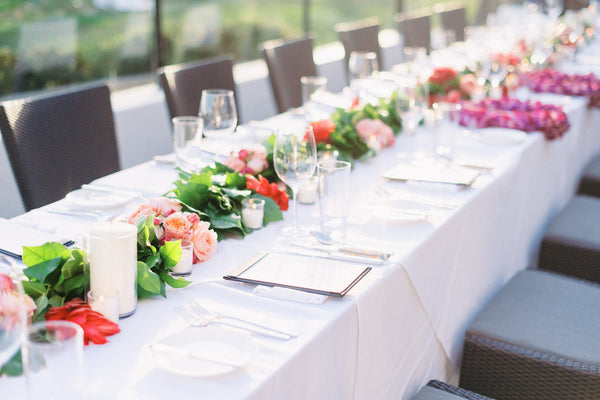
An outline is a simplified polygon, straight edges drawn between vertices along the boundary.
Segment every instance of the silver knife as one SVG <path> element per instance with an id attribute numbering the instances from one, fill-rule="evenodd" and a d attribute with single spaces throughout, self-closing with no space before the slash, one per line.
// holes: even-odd
<path id="1" fill-rule="evenodd" d="M 352 262 L 359 263 L 364 263 L 376 265 L 383 265 L 384 260 L 375 258 L 355 255 L 342 253 L 331 252 L 327 252 L 316 250 L 297 249 L 289 248 L 284 249 L 287 253 L 305 256 L 324 258 L 336 260 Z"/>
<path id="2" fill-rule="evenodd" d="M 392 254 L 376 250 L 373 250 L 356 247 L 348 246 L 340 246 L 320 244 L 308 244 L 295 241 L 290 242 L 292 245 L 309 249 L 327 252 L 327 253 L 334 252 L 339 252 L 355 256 L 362 257 L 372 258 L 380 260 L 388 260 Z"/>

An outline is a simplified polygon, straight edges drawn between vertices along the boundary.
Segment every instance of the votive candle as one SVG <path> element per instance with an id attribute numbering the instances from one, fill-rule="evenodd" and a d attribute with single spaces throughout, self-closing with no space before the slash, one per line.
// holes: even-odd
<path id="1" fill-rule="evenodd" d="M 118 324 L 119 318 L 118 290 L 111 288 L 104 288 L 96 292 L 90 290 L 87 295 L 87 299 L 88 303 L 93 310 L 98 312 L 104 316 L 107 319 Z"/>
<path id="2" fill-rule="evenodd" d="M 181 257 L 179 261 L 172 269 L 172 275 L 187 275 L 191 274 L 192 270 L 193 260 L 193 243 L 188 240 L 181 240 L 181 247 L 182 253 Z"/>
<path id="3" fill-rule="evenodd" d="M 242 221 L 247 228 L 254 229 L 258 229 L 262 228 L 264 213 L 264 200 L 255 198 L 247 198 L 242 201 Z"/>

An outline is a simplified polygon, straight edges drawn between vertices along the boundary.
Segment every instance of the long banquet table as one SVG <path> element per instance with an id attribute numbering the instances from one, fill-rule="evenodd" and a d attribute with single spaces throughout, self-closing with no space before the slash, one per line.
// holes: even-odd
<path id="1" fill-rule="evenodd" d="M 434 378 L 456 383 L 459 374 L 463 335 L 469 323 L 502 286 L 519 270 L 534 266 L 539 242 L 550 220 L 572 197 L 585 164 L 600 151 L 599 110 L 587 108 L 586 99 L 556 95 L 535 95 L 542 100 L 564 105 L 572 128 L 560 140 L 548 141 L 538 132 L 512 142 L 486 141 L 483 131 L 456 130 L 441 132 L 454 140 L 455 155 L 473 158 L 494 168 L 481 174 L 468 189 L 450 185 L 386 181 L 381 173 L 401 161 L 424 162 L 434 143 L 432 133 L 423 128 L 416 136 L 400 135 L 392 148 L 382 150 L 375 158 L 355 163 L 351 176 L 352 191 L 348 235 L 350 240 L 394 253 L 390 261 L 376 267 L 343 298 L 329 298 L 321 303 L 270 298 L 256 292 L 253 285 L 226 281 L 221 278 L 262 250 L 277 250 L 288 243 L 278 235 L 278 228 L 291 222 L 290 213 L 284 213 L 285 221 L 274 223 L 241 239 L 229 238 L 220 242 L 217 254 L 207 261 L 194 266 L 189 288 L 167 290 L 167 296 L 141 300 L 134 315 L 120 321 L 121 333 L 108 338 L 109 344 L 88 346 L 85 351 L 86 394 L 89 399 L 308 399 L 410 399 L 423 384 Z M 199 297 L 208 308 L 241 316 L 298 334 L 297 338 L 285 342 L 252 334 L 259 351 L 249 364 L 231 374 L 210 378 L 191 378 L 159 370 L 147 346 L 176 331 L 202 329 L 188 326 L 173 310 L 193 297 Z M 151 161 L 97 180 L 105 186 L 140 191 L 147 199 L 166 192 L 178 175 L 172 165 Z M 56 236 L 79 239 L 92 220 L 86 217 L 58 215 L 47 211 L 52 207 L 69 205 L 65 200 L 14 218 L 11 222 L 40 227 L 56 227 Z M 429 206 L 429 217 L 425 221 L 408 223 L 377 215 L 383 206 L 400 204 L 405 199 L 443 203 L 445 207 Z M 25 398 L 24 378 L 0 378 L 1 398 Z M 300 225 L 314 228 L 318 227 L 318 205 L 298 205 Z M 305 124 L 303 119 L 289 111 L 262 123 L 273 128 Z M 112 215 L 132 211 L 141 200 L 137 200 L 113 211 Z M 381 187 L 398 199 L 385 200 L 374 194 Z"/>

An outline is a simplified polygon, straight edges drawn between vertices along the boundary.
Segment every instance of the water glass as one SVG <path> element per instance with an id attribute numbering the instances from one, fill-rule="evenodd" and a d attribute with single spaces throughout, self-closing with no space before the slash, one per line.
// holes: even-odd
<path id="1" fill-rule="evenodd" d="M 200 151 L 197 145 L 201 136 L 202 124 L 202 119 L 198 116 L 179 116 L 172 119 L 173 127 L 173 136 L 174 152 L 179 166 L 185 169 L 190 169 L 194 170 L 200 168 L 202 163 L 202 159 Z"/>
<path id="2" fill-rule="evenodd" d="M 344 161 L 328 161 L 322 162 L 317 165 L 319 183 L 318 188 L 320 212 L 320 230 L 337 241 L 345 239 L 346 235 L 348 207 L 350 188 L 350 179 L 351 163 Z"/>
<path id="3" fill-rule="evenodd" d="M 232 136 L 235 130 L 238 121 L 236 105 L 233 91 L 225 89 L 206 89 L 202 91 L 199 113 L 203 121 L 203 132 L 205 137 L 216 139 L 225 139 Z"/>
<path id="4" fill-rule="evenodd" d="M 418 80 L 414 78 L 406 78 L 398 81 L 397 94 L 395 101 L 395 105 L 397 113 L 401 117 L 403 130 L 409 134 L 414 133 L 424 116 L 429 104 L 429 98 L 426 84 L 420 84 Z"/>
<path id="5" fill-rule="evenodd" d="M 322 113 L 319 109 L 318 105 L 315 101 L 326 91 L 327 78 L 318 76 L 303 76 L 301 79 L 302 102 L 304 113 L 306 120 L 310 122 L 319 120 L 323 117 Z"/>
<path id="6" fill-rule="evenodd" d="M 352 51 L 349 57 L 348 66 L 350 80 L 351 82 L 356 79 L 363 79 L 371 77 L 374 73 L 379 71 L 379 66 L 376 52 L 370 52 Z"/>
<path id="7" fill-rule="evenodd" d="M 32 324 L 28 331 L 23 348 L 23 363 L 29 399 L 34 400 L 40 399 L 51 400 L 78 400 L 83 398 L 84 386 L 83 337 L 83 329 L 78 325 L 69 321 L 43 321 Z"/>

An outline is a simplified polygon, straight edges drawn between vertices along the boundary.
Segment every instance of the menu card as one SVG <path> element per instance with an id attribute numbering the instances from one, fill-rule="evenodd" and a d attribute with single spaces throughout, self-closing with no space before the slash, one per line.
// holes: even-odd
<path id="1" fill-rule="evenodd" d="M 282 287 L 331 296 L 342 297 L 364 277 L 372 269 L 359 264 L 339 261 L 328 259 L 280 253 L 261 252 L 228 275 L 222 277 L 225 279 L 275 287 Z"/>
<path id="2" fill-rule="evenodd" d="M 383 173 L 383 177 L 392 180 L 417 181 L 454 184 L 459 185 L 471 185 L 479 174 L 479 171 L 471 168 L 461 167 L 450 167 L 443 165 L 414 165 L 405 163 L 401 163 Z"/>
<path id="3" fill-rule="evenodd" d="M 56 235 L 41 231 L 28 226 L 23 225 L 16 222 L 0 218 L 0 254 L 4 254 L 16 258 L 22 258 L 22 246 L 38 246 L 50 241 L 58 241 L 68 246 L 74 243 L 69 240 L 60 240 Z"/>

